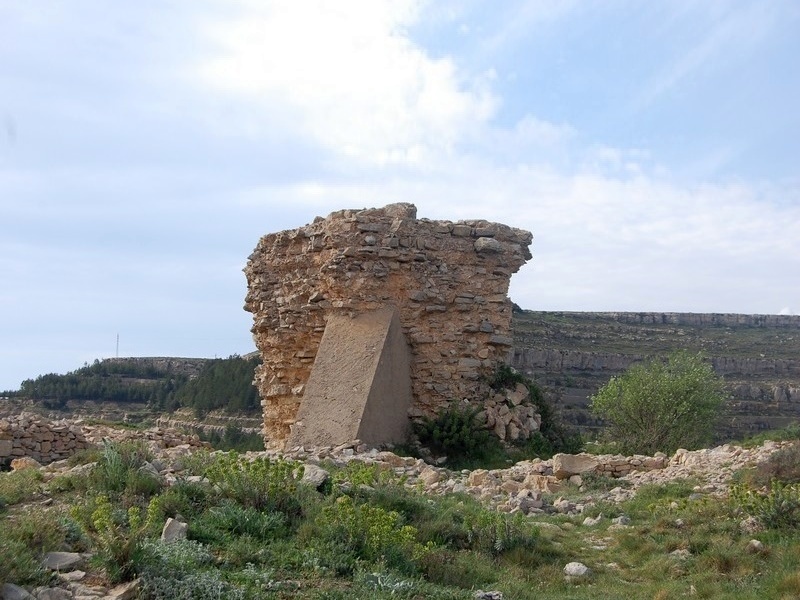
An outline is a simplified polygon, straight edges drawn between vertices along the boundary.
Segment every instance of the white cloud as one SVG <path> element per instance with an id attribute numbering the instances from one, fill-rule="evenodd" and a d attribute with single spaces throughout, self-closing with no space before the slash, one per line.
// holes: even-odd
<path id="1" fill-rule="evenodd" d="M 448 152 L 473 123 L 482 123 L 492 115 L 496 103 L 483 76 L 464 78 L 450 58 L 432 58 L 408 40 L 403 31 L 418 18 L 418 3 L 407 0 L 363 0 L 346 4 L 312 0 L 247 4 L 247 12 L 227 20 L 205 23 L 205 32 L 217 45 L 217 54 L 197 67 L 200 79 L 214 90 L 227 92 L 251 102 L 268 119 L 259 126 L 262 135 L 269 124 L 285 124 L 287 120 L 306 135 L 345 156 L 370 163 L 420 163 L 432 153 Z"/>

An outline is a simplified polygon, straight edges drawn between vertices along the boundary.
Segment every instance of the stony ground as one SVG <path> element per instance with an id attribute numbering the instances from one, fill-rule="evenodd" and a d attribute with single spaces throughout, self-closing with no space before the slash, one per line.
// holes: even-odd
<path id="1" fill-rule="evenodd" d="M 534 520 L 540 515 L 557 514 L 579 515 L 598 502 L 621 502 L 632 498 L 642 485 L 661 484 L 683 479 L 696 481 L 696 493 L 724 497 L 736 470 L 762 462 L 787 443 L 769 441 L 758 447 L 746 448 L 727 444 L 716 448 L 692 451 L 680 450 L 672 456 L 635 457 L 576 455 L 558 455 L 552 459 L 525 461 L 497 470 L 452 471 L 442 467 L 432 466 L 419 459 L 400 456 L 392 452 L 370 449 L 356 441 L 333 448 L 296 448 L 282 455 L 305 463 L 305 478 L 319 486 L 328 476 L 330 471 L 354 461 L 373 465 L 401 479 L 406 487 L 428 494 L 466 493 L 499 511 L 524 513 Z M 69 553 L 52 553 L 46 558 L 52 569 L 59 571 L 60 586 L 27 591 L 8 584 L 3 589 L 2 598 L 50 600 L 84 600 L 102 598 L 121 600 L 137 596 L 136 586 L 129 585 L 110 588 L 87 567 L 86 556 Z M 148 466 L 169 485 L 184 477 L 184 458 L 204 447 L 197 437 L 159 427 L 146 430 L 123 430 L 101 425 L 82 426 L 86 439 L 99 445 L 104 441 L 144 440 L 154 455 Z M 70 467 L 66 459 L 44 466 L 23 460 L 16 465 L 42 469 L 45 483 L 60 474 L 86 472 L 92 464 Z M 597 472 L 610 473 L 615 468 L 624 475 L 614 478 L 605 475 L 605 481 L 620 484 L 600 492 L 587 484 Z M 59 501 L 44 493 L 24 509 L 46 508 Z M 246 454 L 251 457 L 264 456 L 275 457 L 278 453 L 265 451 Z"/>

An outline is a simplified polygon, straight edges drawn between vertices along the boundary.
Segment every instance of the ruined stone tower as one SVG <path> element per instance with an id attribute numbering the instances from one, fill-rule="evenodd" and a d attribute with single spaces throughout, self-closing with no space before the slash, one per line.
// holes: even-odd
<path id="1" fill-rule="evenodd" d="M 473 398 L 481 374 L 491 372 L 497 362 L 506 360 L 511 346 L 511 303 L 507 296 L 510 277 L 530 258 L 531 232 L 481 220 L 453 222 L 417 219 L 414 204 L 394 204 L 378 209 L 337 211 L 306 226 L 262 236 L 245 269 L 248 285 L 245 309 L 254 314 L 253 337 L 263 360 L 255 379 L 262 398 L 267 446 L 276 448 L 310 439 L 337 444 L 342 436 L 358 437 L 371 443 L 398 441 L 406 416 L 432 415 L 455 399 Z"/>

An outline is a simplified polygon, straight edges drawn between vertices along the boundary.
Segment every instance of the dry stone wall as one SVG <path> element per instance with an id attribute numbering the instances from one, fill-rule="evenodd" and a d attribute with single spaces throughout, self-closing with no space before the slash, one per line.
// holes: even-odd
<path id="1" fill-rule="evenodd" d="M 507 296 L 510 278 L 530 257 L 531 232 L 481 220 L 452 222 L 417 219 L 415 205 L 402 203 L 375 209 L 337 211 L 306 226 L 262 236 L 245 269 L 249 287 L 244 309 L 254 314 L 253 336 L 263 361 L 255 376 L 264 408 L 266 442 L 272 448 L 282 447 L 290 434 L 329 314 L 355 315 L 389 306 L 396 307 L 411 353 L 412 404 L 410 416 L 431 415 L 454 399 L 477 399 L 480 375 L 494 368 L 497 361 L 506 360 L 513 343 L 511 331 L 511 304 Z"/>
<path id="2" fill-rule="evenodd" d="M 67 458 L 77 451 L 91 446 L 79 427 L 67 421 L 51 421 L 45 418 L 28 413 L 0 418 L 0 462 L 5 462 L 22 457 L 30 457 L 43 464 Z"/>

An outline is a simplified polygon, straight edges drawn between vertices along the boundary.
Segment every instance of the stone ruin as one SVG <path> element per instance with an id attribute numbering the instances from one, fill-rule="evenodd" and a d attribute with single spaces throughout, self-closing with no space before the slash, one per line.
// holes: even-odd
<path id="1" fill-rule="evenodd" d="M 481 220 L 451 222 L 416 218 L 416 206 L 402 202 L 376 209 L 340 210 L 302 227 L 262 236 L 245 269 L 248 285 L 245 309 L 254 315 L 253 336 L 263 361 L 255 376 L 264 409 L 264 431 L 267 448 L 280 449 L 302 445 L 333 445 L 355 439 L 374 445 L 405 440 L 409 417 L 432 416 L 452 402 L 490 398 L 481 415 L 504 438 L 509 426 L 512 437 L 539 428 L 534 408 L 517 400 L 492 399 L 482 375 L 490 375 L 500 362 L 507 362 L 513 342 L 511 328 L 512 306 L 507 294 L 511 276 L 530 258 L 531 232 Z"/>

